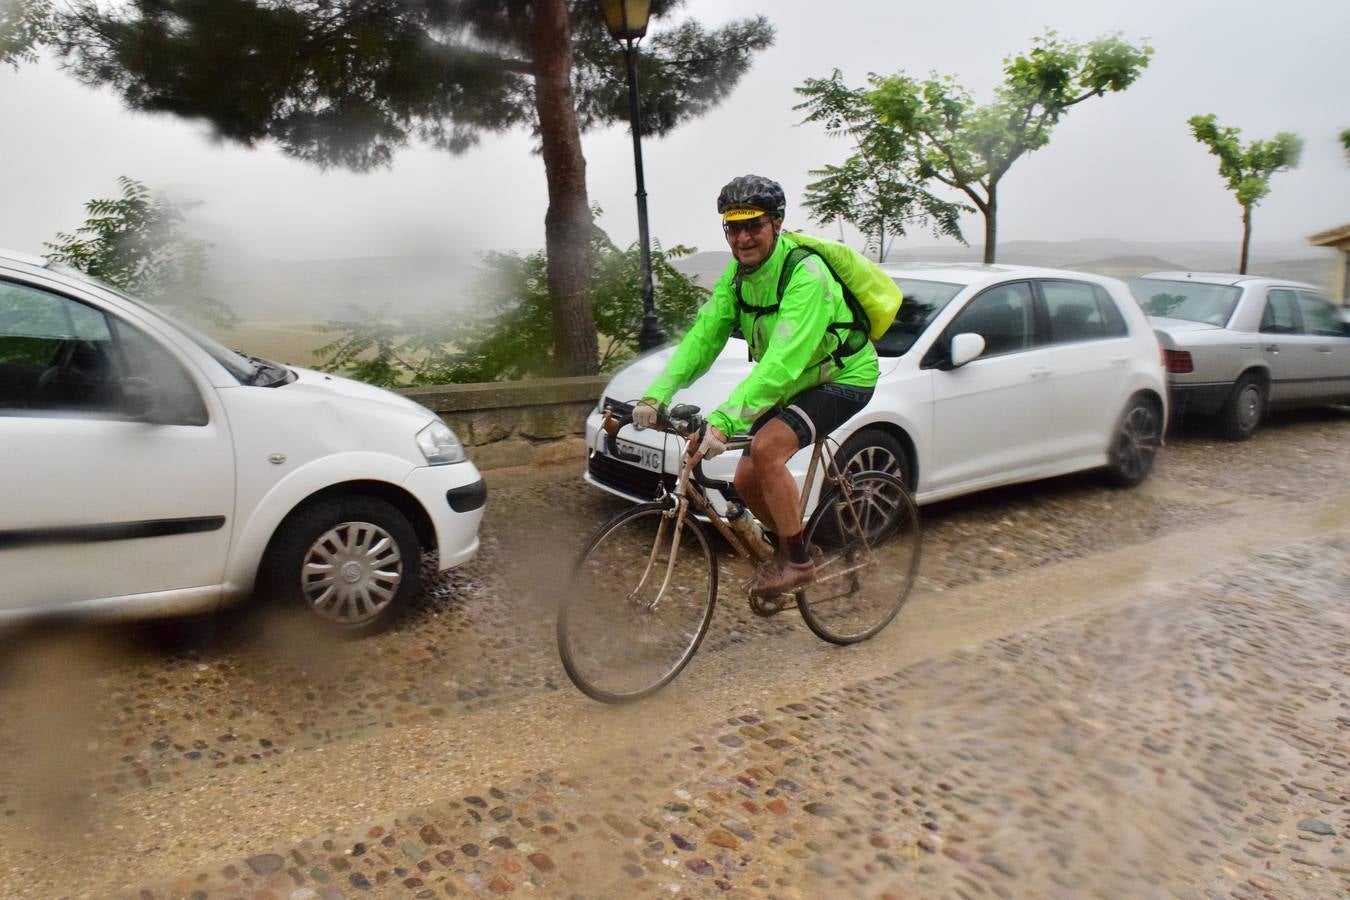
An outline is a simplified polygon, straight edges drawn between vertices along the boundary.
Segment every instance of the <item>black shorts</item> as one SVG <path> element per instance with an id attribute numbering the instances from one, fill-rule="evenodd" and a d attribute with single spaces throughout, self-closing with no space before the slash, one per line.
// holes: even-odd
<path id="1" fill-rule="evenodd" d="M 832 432 L 850 418 L 864 408 L 874 393 L 874 388 L 829 383 L 806 390 L 762 415 L 752 426 L 749 432 L 752 436 L 773 419 L 780 419 L 791 428 L 798 438 L 798 448 L 809 446 Z"/>

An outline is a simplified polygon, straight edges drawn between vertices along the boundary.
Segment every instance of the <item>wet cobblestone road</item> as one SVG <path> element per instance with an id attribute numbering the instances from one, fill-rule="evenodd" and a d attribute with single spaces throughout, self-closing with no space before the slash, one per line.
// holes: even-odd
<path id="1" fill-rule="evenodd" d="M 390 634 L 358 643 L 317 642 L 304 620 L 231 618 L 209 625 L 13 634 L 0 691 L 0 871 L 14 896 L 290 897 L 526 893 L 542 896 L 1338 896 L 1350 892 L 1350 460 L 1350 419 L 1326 412 L 1282 420 L 1247 445 L 1216 444 L 1190 433 L 1174 439 L 1145 489 L 1120 493 L 1074 478 L 928 508 L 924 584 L 895 625 L 872 643 L 843 652 L 815 643 L 794 615 L 755 621 L 725 588 L 712 634 L 688 674 L 652 702 L 615 711 L 588 703 L 567 684 L 553 653 L 550 591 L 560 564 L 616 502 L 563 478 L 522 475 L 495 482 L 482 558 L 440 583 L 422 607 Z M 1203 559 L 1181 574 L 1147 562 L 1191 541 Z M 1113 602 L 1082 600 L 1097 578 Z M 1261 553 L 1242 553 L 1244 528 Z"/>

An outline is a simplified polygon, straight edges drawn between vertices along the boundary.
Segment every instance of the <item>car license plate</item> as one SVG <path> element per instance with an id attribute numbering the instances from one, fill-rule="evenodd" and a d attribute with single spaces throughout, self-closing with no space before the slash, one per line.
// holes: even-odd
<path id="1" fill-rule="evenodd" d="M 662 453 L 660 449 L 643 446 L 619 439 L 616 443 L 620 452 L 629 455 L 636 455 L 638 459 L 630 462 L 649 471 L 660 473 L 662 469 Z"/>

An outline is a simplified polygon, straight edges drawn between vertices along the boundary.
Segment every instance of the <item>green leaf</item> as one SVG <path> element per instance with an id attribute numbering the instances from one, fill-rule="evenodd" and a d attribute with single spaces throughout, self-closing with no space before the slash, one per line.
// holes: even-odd
<path id="1" fill-rule="evenodd" d="M 73 232 L 59 232 L 54 241 L 46 243 L 48 259 L 66 264 L 155 305 L 161 306 L 187 319 L 203 324 L 229 327 L 239 320 L 226 303 L 207 294 L 203 284 L 211 244 L 191 236 L 184 230 L 185 210 L 193 204 L 177 203 L 155 195 L 147 185 L 123 175 L 117 179 L 122 192 L 121 198 L 93 198 L 84 205 L 89 218 Z"/>

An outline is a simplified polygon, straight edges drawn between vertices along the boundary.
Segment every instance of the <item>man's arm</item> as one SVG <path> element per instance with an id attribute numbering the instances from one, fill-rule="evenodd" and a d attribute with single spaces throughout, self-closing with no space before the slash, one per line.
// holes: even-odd
<path id="1" fill-rule="evenodd" d="M 682 339 L 662 375 L 656 379 L 644 394 L 644 398 L 652 398 L 663 404 L 669 403 L 676 391 L 691 384 L 706 372 L 722 351 L 736 321 L 736 305 L 729 275 L 724 275 L 716 285 L 710 298 L 700 307 L 693 325 Z"/>
<path id="2" fill-rule="evenodd" d="M 764 412 L 786 398 L 788 391 L 802 376 L 808 367 L 817 362 L 831 349 L 825 345 L 832 342 L 827 333 L 839 288 L 821 262 L 814 257 L 807 257 L 796 267 L 784 292 L 776 322 L 765 353 L 746 378 L 734 390 L 728 400 L 709 416 L 709 423 L 727 435 L 743 432 Z"/>

